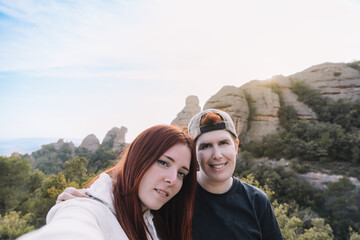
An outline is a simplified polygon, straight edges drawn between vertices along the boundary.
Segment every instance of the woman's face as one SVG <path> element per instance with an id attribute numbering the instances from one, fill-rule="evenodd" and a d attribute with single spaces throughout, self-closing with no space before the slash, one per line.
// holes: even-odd
<path id="1" fill-rule="evenodd" d="M 191 159 L 191 153 L 189 147 L 185 144 L 179 143 L 170 148 L 160 156 L 160 157 L 145 173 L 142 179 L 141 179 L 138 191 L 138 196 L 141 202 L 143 212 L 147 209 L 155 210 L 159 209 L 180 191 L 185 177 L 189 172 Z"/>

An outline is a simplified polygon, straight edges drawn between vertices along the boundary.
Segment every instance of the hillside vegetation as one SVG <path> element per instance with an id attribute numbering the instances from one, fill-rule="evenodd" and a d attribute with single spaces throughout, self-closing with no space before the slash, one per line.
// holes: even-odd
<path id="1" fill-rule="evenodd" d="M 359 188 L 350 181 L 349 177 L 360 179 L 360 101 L 334 100 L 322 97 L 319 93 L 300 81 L 294 81 L 291 88 L 293 92 L 297 94 L 300 100 L 312 108 L 318 116 L 318 120 L 304 121 L 297 118 L 298 114 L 292 106 L 281 106 L 278 112 L 280 127 L 277 133 L 265 136 L 262 141 L 252 142 L 248 144 L 243 144 L 242 148 L 243 152 L 242 159 L 238 164 L 238 173 L 243 176 L 251 172 L 259 182 L 267 185 L 275 191 L 275 198 L 282 202 L 295 204 L 298 214 L 304 214 L 320 216 L 324 218 L 326 222 L 330 224 L 336 239 L 348 239 L 347 233 L 349 228 L 360 231 L 360 199 Z M 344 176 L 340 181 L 328 184 L 326 189 L 322 190 L 316 189 L 298 177 L 298 173 L 305 173 L 311 171 L 322 171 L 334 174 L 340 174 Z M 253 157 L 267 157 L 271 159 L 288 159 L 290 163 L 287 169 L 280 166 L 275 168 L 255 163 Z M 346 166 L 342 168 L 338 166 Z"/>

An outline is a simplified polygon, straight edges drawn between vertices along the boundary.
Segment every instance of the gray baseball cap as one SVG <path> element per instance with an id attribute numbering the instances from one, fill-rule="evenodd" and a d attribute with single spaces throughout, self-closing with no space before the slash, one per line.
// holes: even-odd
<path id="1" fill-rule="evenodd" d="M 223 111 L 215 109 L 208 109 L 202 111 L 191 118 L 188 125 L 188 133 L 193 140 L 194 140 L 200 135 L 203 133 L 216 130 L 226 130 L 228 131 L 236 137 L 236 139 L 238 138 L 234 124 L 229 114 Z M 200 123 L 203 116 L 210 112 L 218 114 L 221 118 L 225 122 L 214 125 L 200 126 Z"/>

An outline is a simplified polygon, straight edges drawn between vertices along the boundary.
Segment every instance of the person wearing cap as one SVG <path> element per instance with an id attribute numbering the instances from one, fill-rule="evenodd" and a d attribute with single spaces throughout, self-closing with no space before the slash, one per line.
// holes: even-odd
<path id="1" fill-rule="evenodd" d="M 199 167 L 197 174 L 197 179 L 198 185 L 195 203 L 193 222 L 193 239 L 261 239 L 265 240 L 276 239 L 283 239 L 271 205 L 269 200 L 265 193 L 259 189 L 243 182 L 233 176 L 235 168 L 239 142 L 234 124 L 231 118 L 226 112 L 215 109 L 208 109 L 196 114 L 190 121 L 188 125 L 188 132 L 190 136 L 195 142 L 197 159 Z"/>

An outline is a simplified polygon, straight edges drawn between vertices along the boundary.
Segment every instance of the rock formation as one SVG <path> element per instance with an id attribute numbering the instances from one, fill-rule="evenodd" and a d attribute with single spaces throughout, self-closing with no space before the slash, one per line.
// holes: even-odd
<path id="1" fill-rule="evenodd" d="M 13 152 L 12 154 L 11 152 L 11 157 L 21 157 L 21 154 L 18 152 Z"/>
<path id="2" fill-rule="evenodd" d="M 177 125 L 184 130 L 188 131 L 187 130 L 187 126 L 189 121 L 193 116 L 201 111 L 201 107 L 199 105 L 199 100 L 197 96 L 191 95 L 187 97 L 185 103 L 185 107 L 178 113 L 176 118 L 173 120 L 171 124 L 175 124 Z"/>
<path id="3" fill-rule="evenodd" d="M 125 140 L 125 136 L 127 132 L 127 128 L 122 126 L 123 127 L 119 128 L 115 127 L 108 131 L 105 137 L 102 142 L 102 145 L 112 139 L 114 139 L 114 142 L 112 148 L 113 151 L 120 151 L 120 150 L 123 144 L 124 146 Z"/>
<path id="4" fill-rule="evenodd" d="M 51 145 L 55 148 L 56 151 L 58 151 L 65 145 L 66 145 L 70 148 L 71 152 L 71 155 L 74 156 L 75 156 L 75 150 L 76 148 L 73 142 L 69 141 L 71 142 L 64 142 L 64 139 L 59 139 L 56 143 L 52 143 L 40 146 L 43 148 L 44 146 Z"/>
<path id="5" fill-rule="evenodd" d="M 285 106 L 292 106 L 297 112 L 299 120 L 316 120 L 317 117 L 313 110 L 303 103 L 299 101 L 297 95 L 291 91 L 291 82 L 297 80 L 303 81 L 308 85 L 318 91 L 324 96 L 334 99 L 345 99 L 353 101 L 360 99 L 360 62 L 350 64 L 340 63 L 326 63 L 313 66 L 301 72 L 291 75 L 287 77 L 279 75 L 263 81 L 259 80 L 253 80 L 239 87 L 229 86 L 224 87 L 206 102 L 203 109 L 215 108 L 228 112 L 234 121 L 240 141 L 246 143 L 253 141 L 261 140 L 265 135 L 278 132 L 279 122 L 277 114 L 281 103 Z M 185 128 L 188 122 L 193 115 L 199 111 L 198 101 L 196 96 L 189 96 L 187 101 L 186 105 L 173 122 Z M 192 99 L 196 99 L 196 111 L 191 111 L 190 103 L 188 103 L 188 99 Z M 273 91 L 271 86 L 277 86 L 279 91 Z"/>
<path id="6" fill-rule="evenodd" d="M 295 80 L 300 80 L 306 83 L 311 87 L 317 90 L 324 96 L 329 97 L 335 100 L 341 99 L 345 99 L 354 101 L 360 98 L 360 71 L 344 63 L 324 63 L 317 65 L 313 66 L 303 71 L 289 76 L 290 79 Z"/>
<path id="7" fill-rule="evenodd" d="M 206 102 L 204 106 L 204 110 L 212 108 L 222 110 L 230 114 L 234 122 L 237 133 L 241 142 L 244 138 L 247 130 L 249 113 L 249 109 L 247 101 L 243 90 L 233 86 L 224 86 L 219 92 L 214 95 Z"/>
<path id="8" fill-rule="evenodd" d="M 252 141 L 256 141 L 260 140 L 265 136 L 272 133 L 276 133 L 279 125 L 279 120 L 277 114 L 280 107 L 280 103 L 278 95 L 272 92 L 271 88 L 258 86 L 249 86 L 243 89 L 248 96 L 248 101 L 250 106 L 251 116 L 249 127 L 250 127 L 247 132 L 245 143 Z"/>
<path id="9" fill-rule="evenodd" d="M 94 134 L 90 134 L 85 138 L 79 146 L 79 148 L 81 147 L 86 149 L 93 153 L 100 147 L 100 143 L 98 139 Z"/>
<path id="10" fill-rule="evenodd" d="M 310 173 L 302 174 L 299 176 L 304 179 L 308 182 L 313 186 L 322 190 L 327 189 L 327 183 L 330 182 L 337 182 L 344 176 L 340 175 L 330 175 L 318 172 L 317 173 L 313 172 L 308 172 Z M 349 177 L 349 179 L 351 182 L 351 183 L 355 185 L 357 189 L 360 189 L 360 183 L 358 179 L 354 177 Z"/>
<path id="11" fill-rule="evenodd" d="M 291 83 L 289 78 L 279 75 L 280 76 L 275 76 L 269 80 L 265 81 L 268 83 L 277 83 L 279 87 L 280 88 L 282 101 L 285 106 L 292 106 L 297 111 L 298 115 L 298 119 L 309 120 L 313 120 L 317 118 L 316 114 L 312 111 L 313 110 L 303 103 L 297 100 L 298 96 L 291 91 L 290 86 L 291 88 Z"/>

